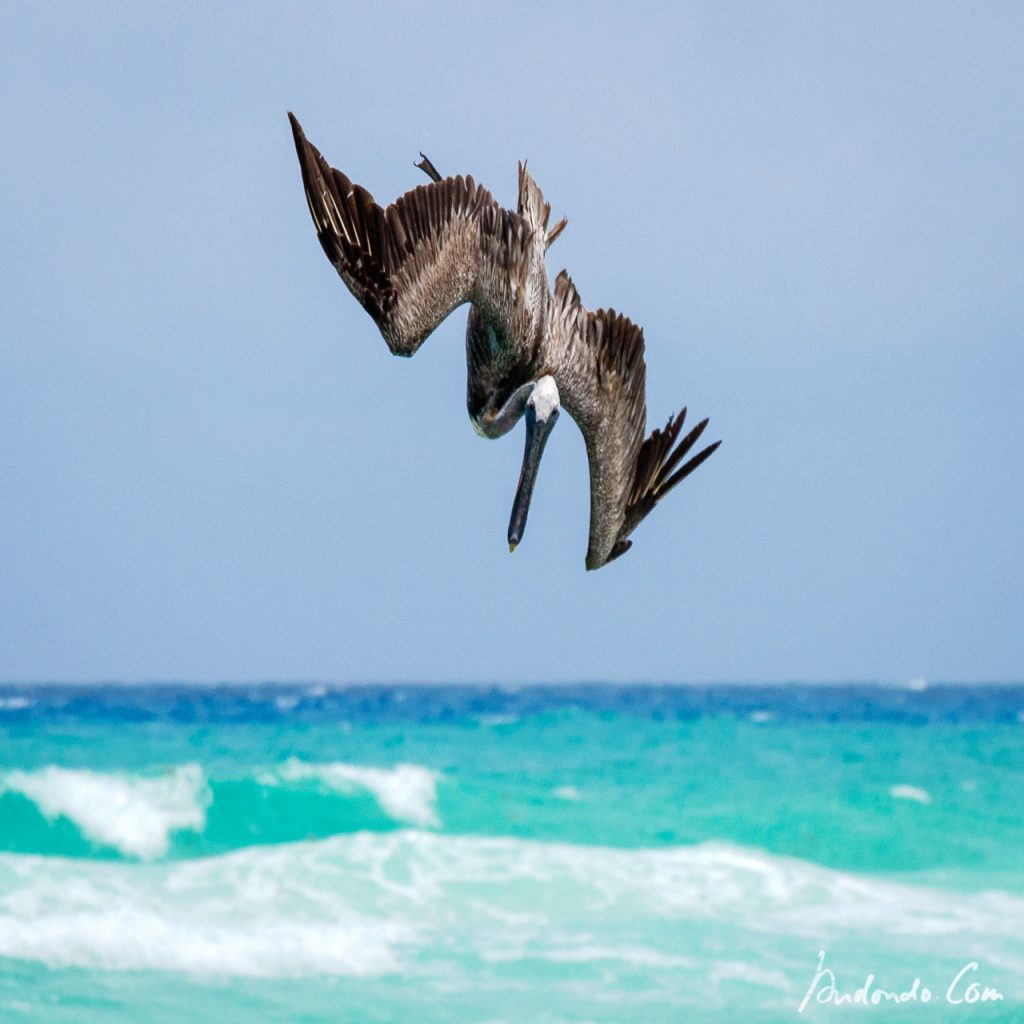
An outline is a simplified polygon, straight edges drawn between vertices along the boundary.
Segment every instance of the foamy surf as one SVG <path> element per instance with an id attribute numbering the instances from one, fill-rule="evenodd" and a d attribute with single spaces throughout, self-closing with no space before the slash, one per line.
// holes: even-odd
<path id="1" fill-rule="evenodd" d="M 18 793 L 32 801 L 48 819 L 65 818 L 74 823 L 85 836 L 97 843 L 112 847 L 127 855 L 143 858 L 157 857 L 167 852 L 172 832 L 182 830 L 203 831 L 210 794 L 202 770 L 198 764 L 185 764 L 161 775 L 149 776 L 99 772 L 50 766 L 34 771 L 10 771 L 0 775 L 0 791 Z"/>
<path id="2" fill-rule="evenodd" d="M 910 801 L 925 805 L 931 804 L 932 800 L 931 796 L 928 791 L 920 787 L 909 784 L 897 784 L 889 788 L 889 795 L 895 799 Z"/>
<path id="3" fill-rule="evenodd" d="M 771 966 L 742 972 L 741 983 L 769 1001 L 791 996 L 808 980 L 818 948 L 834 950 L 855 969 L 926 962 L 953 965 L 966 953 L 1019 978 L 1024 977 L 1024 941 L 1020 934 L 1024 898 L 997 892 L 967 894 L 849 874 L 747 848 L 714 843 L 658 850 L 621 850 L 506 838 L 455 837 L 411 830 L 256 848 L 190 861 L 142 865 L 0 854 L 0 955 L 60 967 L 256 977 L 373 976 L 396 972 L 441 983 L 456 959 L 479 981 L 536 963 L 575 964 L 580 970 L 653 971 L 684 1000 L 689 983 L 709 984 L 709 964 L 723 993 L 739 981 L 727 965 L 754 965 L 766 947 L 777 951 Z"/>
<path id="4" fill-rule="evenodd" d="M 367 976 L 398 969 L 391 947 L 405 936 L 404 926 L 375 920 L 328 898 L 321 908 L 319 894 L 300 879 L 287 879 L 276 871 L 273 856 L 235 864 L 247 874 L 225 882 L 233 866 L 220 859 L 182 863 L 156 871 L 120 864 L 17 857 L 0 856 L 3 895 L 0 899 L 0 956 L 37 961 L 51 967 L 78 967 L 96 970 L 153 970 L 241 977 L 281 977 L 323 975 Z"/>
<path id="5" fill-rule="evenodd" d="M 397 821 L 424 827 L 437 827 L 440 823 L 435 809 L 437 773 L 423 766 L 411 764 L 401 764 L 389 769 L 363 766 L 339 762 L 317 764 L 291 759 L 274 770 L 261 773 L 259 777 L 263 784 L 272 786 L 292 782 L 316 781 L 337 792 L 351 793 L 361 789 L 370 792 L 384 812 Z"/>

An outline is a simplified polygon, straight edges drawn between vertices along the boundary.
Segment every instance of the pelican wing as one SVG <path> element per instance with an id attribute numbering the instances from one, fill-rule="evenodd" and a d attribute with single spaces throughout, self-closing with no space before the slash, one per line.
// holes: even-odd
<path id="1" fill-rule="evenodd" d="M 317 149 L 306 138 L 296 118 L 289 113 L 308 205 L 324 252 L 354 296 L 374 320 L 393 353 L 411 356 L 429 335 L 457 306 L 473 300 L 495 324 L 509 323 L 521 305 L 527 271 L 530 228 L 522 217 L 499 206 L 488 191 L 468 177 L 448 178 L 413 189 L 383 210 L 366 190 L 329 165 Z"/>
<path id="2" fill-rule="evenodd" d="M 718 441 L 687 459 L 707 425 L 706 418 L 680 439 L 686 408 L 645 438 L 646 420 L 644 341 L 642 329 L 613 310 L 588 311 L 582 304 L 570 277 L 564 271 L 556 278 L 552 308 L 553 326 L 560 332 L 563 352 L 556 380 L 564 405 L 583 432 L 589 462 L 591 503 L 587 569 L 597 569 L 627 551 L 632 543 L 630 535 L 656 504 L 718 448 Z"/>

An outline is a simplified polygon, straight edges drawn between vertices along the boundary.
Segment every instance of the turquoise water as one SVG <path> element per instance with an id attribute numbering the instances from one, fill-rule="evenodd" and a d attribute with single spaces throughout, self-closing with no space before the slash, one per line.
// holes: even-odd
<path id="1" fill-rule="evenodd" d="M 0 1021 L 92 1022 L 407 1021 L 751 1021 L 843 1020 L 1024 1021 L 1024 688 L 602 687 L 148 688 L 0 687 Z M 825 975 L 800 1013 L 822 951 L 840 992 L 854 993 L 872 973 L 875 990 L 918 993 L 902 1005 L 846 1006 L 828 1003 Z M 947 1000 L 949 982 L 973 962 L 949 998 L 971 997 L 973 980 L 1003 997 L 971 1004 Z"/>

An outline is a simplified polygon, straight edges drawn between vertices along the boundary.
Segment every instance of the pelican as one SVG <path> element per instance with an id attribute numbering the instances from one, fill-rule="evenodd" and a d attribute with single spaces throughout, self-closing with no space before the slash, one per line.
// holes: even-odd
<path id="1" fill-rule="evenodd" d="M 521 542 L 543 451 L 563 404 L 585 437 L 590 479 L 590 519 L 586 569 L 595 571 L 630 549 L 632 534 L 657 503 L 717 450 L 717 441 L 687 459 L 709 422 L 705 418 L 681 438 L 686 408 L 646 437 L 644 337 L 642 329 L 612 309 L 586 310 L 566 270 L 561 271 L 550 289 L 545 264 L 546 251 L 567 226 L 564 217 L 549 229 L 550 207 L 524 164 L 519 165 L 517 210 L 504 209 L 471 176 L 442 177 L 422 152 L 419 166 L 431 180 L 382 209 L 367 190 L 330 166 L 289 112 L 308 207 L 323 250 L 350 291 L 372 318 L 393 354 L 409 357 L 456 307 L 470 303 L 466 335 L 468 412 L 475 430 L 485 438 L 498 438 L 526 419 L 525 451 L 508 530 L 510 552 Z"/>

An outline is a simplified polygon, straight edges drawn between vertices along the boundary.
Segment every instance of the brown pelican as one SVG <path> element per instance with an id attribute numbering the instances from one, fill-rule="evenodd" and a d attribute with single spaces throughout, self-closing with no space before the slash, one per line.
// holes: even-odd
<path id="1" fill-rule="evenodd" d="M 373 319 L 394 355 L 410 356 L 455 308 L 470 302 L 466 339 L 468 376 L 467 405 L 474 428 L 483 436 L 496 439 L 525 417 L 526 449 L 507 534 L 511 551 L 522 538 L 542 452 L 563 404 L 584 435 L 589 464 L 591 500 L 587 569 L 598 569 L 630 548 L 630 535 L 660 500 L 714 452 L 720 441 L 685 460 L 708 425 L 706 418 L 680 439 L 686 408 L 644 439 L 646 415 L 643 330 L 613 310 L 587 311 L 564 269 L 549 289 L 544 254 L 566 226 L 565 218 L 548 230 L 550 207 L 523 163 L 519 166 L 518 210 L 505 210 L 471 177 L 442 178 L 425 156 L 418 165 L 431 179 L 382 209 L 366 190 L 329 165 L 289 113 L 308 205 L 324 252 L 354 296 Z"/>

